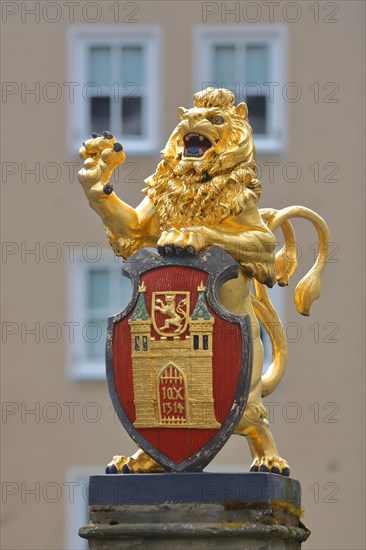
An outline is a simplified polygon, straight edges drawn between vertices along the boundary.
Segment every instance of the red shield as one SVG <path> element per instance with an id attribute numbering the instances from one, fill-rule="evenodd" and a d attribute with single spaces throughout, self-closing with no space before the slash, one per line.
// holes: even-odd
<path id="1" fill-rule="evenodd" d="M 135 285 L 131 302 L 123 312 L 109 319 L 107 346 L 107 375 L 113 403 L 121 422 L 138 445 L 168 470 L 178 471 L 202 469 L 215 455 L 233 431 L 244 411 L 250 387 L 252 356 L 249 315 L 232 315 L 223 308 L 217 298 L 219 287 L 227 280 L 237 275 L 239 265 L 219 248 L 215 247 L 193 258 L 162 258 L 145 250 L 140 251 L 125 264 L 124 271 Z"/>

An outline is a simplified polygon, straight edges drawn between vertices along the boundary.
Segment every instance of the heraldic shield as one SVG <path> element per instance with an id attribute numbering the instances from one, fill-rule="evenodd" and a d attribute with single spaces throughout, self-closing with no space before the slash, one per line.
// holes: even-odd
<path id="1" fill-rule="evenodd" d="M 248 315 L 235 315 L 224 309 L 218 298 L 221 285 L 238 276 L 239 266 L 235 260 L 220 248 L 213 247 L 195 256 L 162 257 L 146 249 L 141 250 L 124 263 L 123 271 L 133 282 L 133 296 L 126 309 L 108 320 L 107 350 L 106 355 L 108 385 L 114 407 L 122 424 L 140 447 L 168 471 L 200 471 L 206 466 L 227 440 L 242 417 L 247 401 L 250 387 L 252 366 L 252 349 L 250 319 Z"/>

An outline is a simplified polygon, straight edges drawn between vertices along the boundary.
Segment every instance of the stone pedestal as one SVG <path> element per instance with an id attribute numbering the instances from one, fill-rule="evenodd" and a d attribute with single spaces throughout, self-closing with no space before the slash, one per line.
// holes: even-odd
<path id="1" fill-rule="evenodd" d="M 166 473 L 160 474 L 112 475 L 90 477 L 89 502 L 90 525 L 79 528 L 79 535 L 89 540 L 89 548 L 104 550 L 131 549 L 165 550 L 242 549 L 273 550 L 299 549 L 311 532 L 300 522 L 301 510 L 301 491 L 299 483 L 295 480 L 274 474 L 262 473 L 228 474 L 194 473 Z"/>

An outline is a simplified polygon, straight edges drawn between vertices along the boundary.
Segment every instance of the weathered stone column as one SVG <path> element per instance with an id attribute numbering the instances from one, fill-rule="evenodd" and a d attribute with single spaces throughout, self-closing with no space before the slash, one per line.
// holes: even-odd
<path id="1" fill-rule="evenodd" d="M 80 528 L 79 535 L 89 540 L 89 549 L 112 550 L 123 549 L 174 550 L 189 549 L 193 550 L 214 549 L 228 550 L 233 549 L 256 549 L 293 550 L 301 548 L 301 543 L 307 539 L 310 532 L 301 522 L 301 489 L 298 481 L 275 474 L 263 473 L 228 474 L 194 473 L 167 473 L 161 474 L 109 475 L 90 477 L 89 504 L 90 524 Z"/>

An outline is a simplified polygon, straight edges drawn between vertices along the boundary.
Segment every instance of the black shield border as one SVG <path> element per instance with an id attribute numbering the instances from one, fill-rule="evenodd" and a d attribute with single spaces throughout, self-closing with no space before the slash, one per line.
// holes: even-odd
<path id="1" fill-rule="evenodd" d="M 239 264 L 221 248 L 214 246 L 195 256 L 181 256 L 163 257 L 147 249 L 142 249 L 125 262 L 122 268 L 123 274 L 129 278 L 133 285 L 133 292 L 130 302 L 122 312 L 108 318 L 108 324 L 106 346 L 106 372 L 109 391 L 114 408 L 122 424 L 132 439 L 148 454 L 168 471 L 178 472 L 189 471 L 201 471 L 213 458 L 224 445 L 241 419 L 248 399 L 251 381 L 253 358 L 253 350 L 250 315 L 236 315 L 228 311 L 223 307 L 218 298 L 218 292 L 223 283 L 238 276 Z M 211 440 L 195 453 L 188 458 L 178 463 L 165 456 L 156 449 L 143 437 L 139 433 L 127 416 L 122 407 L 117 394 L 114 382 L 113 355 L 113 340 L 114 324 L 125 318 L 135 306 L 138 296 L 139 279 L 142 274 L 153 269 L 166 267 L 177 266 L 194 268 L 208 273 L 205 298 L 215 314 L 229 322 L 239 324 L 242 340 L 242 361 L 237 388 L 230 412 L 218 432 Z"/>

